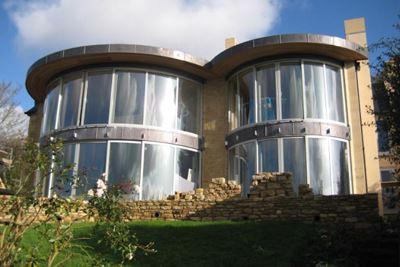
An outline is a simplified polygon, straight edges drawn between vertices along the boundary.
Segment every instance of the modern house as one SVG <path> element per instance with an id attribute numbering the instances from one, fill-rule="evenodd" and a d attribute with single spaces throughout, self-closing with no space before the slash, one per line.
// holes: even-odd
<path id="1" fill-rule="evenodd" d="M 86 169 L 88 178 L 83 187 L 71 188 L 70 195 L 81 195 L 94 186 L 99 176 L 104 173 L 108 184 L 122 184 L 132 199 L 159 199 L 178 191 L 189 191 L 209 183 L 212 177 L 227 177 L 242 184 L 243 194 L 248 192 L 252 177 L 257 172 L 284 171 L 293 172 L 295 191 L 299 184 L 309 184 L 316 194 L 330 195 L 375 192 L 380 191 L 380 178 L 377 139 L 375 129 L 364 124 L 375 120 L 365 107 L 373 105 L 369 69 L 364 18 L 345 21 L 346 39 L 314 34 L 288 34 L 265 37 L 236 44 L 235 39 L 227 39 L 226 49 L 209 61 L 176 50 L 129 44 L 111 44 L 84 46 L 64 50 L 45 56 L 33 64 L 27 73 L 26 86 L 36 105 L 30 112 L 30 137 L 43 143 L 50 136 L 63 137 L 66 161 L 76 163 L 76 170 Z M 53 176 L 44 189 L 49 196 L 54 184 Z"/>

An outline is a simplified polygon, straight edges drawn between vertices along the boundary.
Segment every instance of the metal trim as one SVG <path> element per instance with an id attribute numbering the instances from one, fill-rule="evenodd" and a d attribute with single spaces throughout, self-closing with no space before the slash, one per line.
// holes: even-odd
<path id="1" fill-rule="evenodd" d="M 137 141 L 142 142 L 142 141 L 168 144 L 180 146 L 196 150 L 201 150 L 203 142 L 201 136 L 195 136 L 192 134 L 186 134 L 182 132 L 170 131 L 162 129 L 158 129 L 145 127 L 133 127 L 130 125 L 129 127 L 105 125 L 92 125 L 82 127 L 70 128 L 52 132 L 51 134 L 41 137 L 40 142 L 42 145 L 47 143 L 50 136 L 60 138 L 65 142 L 97 141 L 117 140 L 126 141 Z"/>
<path id="2" fill-rule="evenodd" d="M 274 138 L 291 137 L 317 136 L 321 136 L 341 139 L 342 140 L 350 140 L 350 128 L 346 126 L 324 122 L 296 121 L 292 121 L 290 122 L 284 122 L 256 124 L 228 134 L 225 139 L 227 144 L 227 150 L 238 144 L 253 140 L 261 140 Z"/>

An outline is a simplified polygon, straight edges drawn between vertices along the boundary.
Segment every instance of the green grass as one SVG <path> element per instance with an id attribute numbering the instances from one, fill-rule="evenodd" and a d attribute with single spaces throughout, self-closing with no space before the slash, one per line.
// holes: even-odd
<path id="1" fill-rule="evenodd" d="M 201 222 L 179 221 L 169 222 L 159 221 L 130 222 L 130 227 L 136 232 L 140 243 L 154 242 L 157 253 L 146 256 L 139 252 L 133 262 L 129 262 L 126 266 L 241 266 L 290 266 L 293 261 L 307 244 L 307 238 L 314 229 L 314 225 L 290 222 L 257 222 L 247 221 L 233 222 L 229 221 L 211 222 Z M 81 239 L 91 233 L 94 224 L 82 223 L 74 225 L 74 235 L 78 240 L 73 242 L 78 245 L 87 246 L 87 251 L 96 258 L 105 258 L 114 264 L 118 264 L 118 258 L 108 250 L 98 245 L 95 240 Z M 23 243 L 26 248 L 38 247 L 43 255 L 48 248 L 43 240 L 39 240 L 38 236 L 33 230 L 25 235 Z M 74 255 L 65 266 L 87 266 L 88 258 L 80 249 L 72 248 Z"/>

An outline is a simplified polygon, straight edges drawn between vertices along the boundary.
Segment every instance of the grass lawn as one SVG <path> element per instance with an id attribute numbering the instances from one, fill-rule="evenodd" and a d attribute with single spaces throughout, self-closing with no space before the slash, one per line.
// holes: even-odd
<path id="1" fill-rule="evenodd" d="M 307 237 L 314 229 L 314 225 L 290 222 L 262 222 L 242 221 L 238 222 L 224 221 L 217 222 L 163 221 L 144 221 L 140 222 L 133 222 L 129 224 L 136 233 L 140 243 L 154 242 L 157 253 L 146 256 L 139 252 L 134 262 L 129 262 L 126 266 L 240 266 L 289 266 L 307 244 Z M 95 240 L 79 239 L 88 235 L 92 230 L 94 224 L 86 223 L 79 223 L 74 226 L 74 236 L 78 239 L 75 244 L 90 246 L 87 251 L 96 257 L 103 257 L 116 264 L 118 263 L 118 258 L 109 251 L 97 245 Z M 26 234 L 23 241 L 25 248 L 38 247 L 40 251 L 46 251 L 45 242 L 41 242 L 35 232 L 31 231 Z M 73 249 L 74 254 L 72 258 L 65 266 L 88 266 L 88 257 L 81 250 Z"/>

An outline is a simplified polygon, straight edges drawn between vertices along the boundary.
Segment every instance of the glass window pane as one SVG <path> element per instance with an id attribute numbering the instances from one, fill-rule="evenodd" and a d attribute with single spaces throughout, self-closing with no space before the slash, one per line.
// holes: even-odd
<path id="1" fill-rule="evenodd" d="M 242 195 L 245 196 L 249 193 L 252 179 L 253 176 L 256 172 L 256 147 L 254 142 L 248 143 L 243 145 L 239 145 L 231 149 L 229 153 L 230 163 L 230 180 L 236 181 L 242 185 Z"/>
<path id="2" fill-rule="evenodd" d="M 281 91 L 282 113 L 282 119 L 297 118 L 303 118 L 303 110 L 302 87 L 301 68 L 300 64 L 295 64 L 291 63 L 289 64 L 285 63 L 280 65 Z"/>
<path id="3" fill-rule="evenodd" d="M 348 157 L 348 152 L 347 143 L 336 140 L 330 140 L 330 161 L 332 165 L 332 179 L 333 189 L 332 194 L 337 195 L 350 194 L 349 174 Z"/>
<path id="4" fill-rule="evenodd" d="M 66 143 L 63 147 L 63 167 L 65 171 L 63 171 L 55 176 L 53 186 L 55 192 L 60 195 L 66 197 L 71 195 L 72 186 L 74 182 L 74 171 L 75 155 L 75 151 L 76 145 Z"/>
<path id="5" fill-rule="evenodd" d="M 312 189 L 315 194 L 331 195 L 332 193 L 331 179 L 330 168 L 329 143 L 329 139 L 317 138 L 309 138 L 307 151 L 309 160 L 308 164 L 310 179 L 310 185 Z"/>
<path id="6" fill-rule="evenodd" d="M 270 139 L 272 140 L 267 140 L 260 142 L 259 143 L 259 163 L 260 171 L 265 172 L 275 172 L 279 171 L 278 160 L 278 151 L 277 140 L 275 139 Z"/>
<path id="7" fill-rule="evenodd" d="M 395 170 L 393 169 L 389 169 L 391 170 L 382 170 L 380 171 L 381 177 L 381 181 L 384 182 L 390 182 L 395 181 L 394 174 L 395 176 Z"/>
<path id="8" fill-rule="evenodd" d="M 125 194 L 129 195 L 129 198 L 134 199 L 139 199 L 140 192 L 141 158 L 141 144 L 131 143 L 116 143 L 112 142 L 110 145 L 109 166 L 108 171 L 108 186 L 118 185 Z"/>
<path id="9" fill-rule="evenodd" d="M 178 110 L 177 125 L 179 130 L 187 131 L 194 133 L 199 133 L 200 125 L 200 105 L 199 107 L 200 99 L 200 85 L 194 82 L 180 78 L 179 82 L 180 86 L 179 90 L 178 103 Z"/>
<path id="10" fill-rule="evenodd" d="M 200 186 L 199 181 L 199 153 L 183 149 L 176 148 L 176 171 L 174 180 L 175 186 L 175 191 L 182 192 L 187 192 L 195 189 Z"/>
<path id="11" fill-rule="evenodd" d="M 111 71 L 101 71 L 97 72 L 88 73 L 88 81 L 86 97 L 86 103 L 84 120 L 84 124 L 89 124 L 108 123 L 110 99 L 112 75 Z"/>
<path id="12" fill-rule="evenodd" d="M 306 100 L 307 105 L 306 109 L 308 118 L 328 119 L 326 112 L 326 92 L 324 82 L 324 73 L 322 64 L 314 64 L 308 63 L 304 65 L 305 84 Z"/>
<path id="13" fill-rule="evenodd" d="M 376 125 L 378 137 L 378 151 L 381 152 L 388 152 L 390 148 L 389 140 L 389 136 L 388 131 L 390 129 L 389 124 L 385 121 L 381 120 L 377 120 L 379 121 L 376 121 Z"/>
<path id="14" fill-rule="evenodd" d="M 44 115 L 42 124 L 42 128 L 41 135 L 45 135 L 49 133 L 56 128 L 57 109 L 58 105 L 60 91 L 61 85 L 57 84 L 51 91 L 47 96 L 45 101 L 44 108 Z"/>
<path id="15" fill-rule="evenodd" d="M 64 128 L 77 125 L 77 122 L 79 110 L 81 89 L 82 83 L 82 79 L 81 74 L 76 74 L 76 75 L 65 78 L 63 82 L 63 87 L 61 95 L 62 97 L 60 112 L 59 128 L 63 129 Z"/>
<path id="16" fill-rule="evenodd" d="M 254 123 L 255 122 L 254 109 L 254 79 L 252 70 L 239 75 L 238 79 L 239 87 L 239 126 L 242 126 Z"/>
<path id="17" fill-rule="evenodd" d="M 229 114 L 230 130 L 236 129 L 238 127 L 237 122 L 238 122 L 237 107 L 238 103 L 237 102 L 237 78 L 235 75 L 229 82 Z"/>
<path id="18" fill-rule="evenodd" d="M 259 101 L 259 115 L 260 121 L 276 120 L 276 93 L 275 72 L 275 68 L 274 64 L 269 66 L 261 69 L 257 71 L 257 77 L 258 93 L 260 98 Z"/>
<path id="19" fill-rule="evenodd" d="M 305 159 L 305 147 L 303 138 L 292 138 L 288 139 L 283 139 L 284 165 L 284 172 L 291 172 L 293 176 L 293 188 L 296 193 L 300 184 L 307 184 L 306 178 Z"/>
<path id="20" fill-rule="evenodd" d="M 172 129 L 175 128 L 176 108 L 176 77 L 171 77 L 153 74 L 148 74 L 148 83 L 146 99 L 146 112 L 145 125 L 149 125 Z"/>
<path id="21" fill-rule="evenodd" d="M 79 146 L 79 159 L 78 168 L 80 179 L 77 185 L 76 195 L 86 194 L 89 190 L 97 187 L 97 181 L 102 175 L 105 171 L 106 151 L 106 143 L 81 143 Z"/>
<path id="22" fill-rule="evenodd" d="M 342 87 L 340 71 L 338 68 L 333 67 L 326 65 L 326 75 L 327 91 L 329 102 L 327 106 L 328 108 L 329 119 L 336 121 L 344 122 L 343 100 L 342 95 Z"/>
<path id="23" fill-rule="evenodd" d="M 142 197 L 143 200 L 156 199 L 164 199 L 169 195 L 173 194 L 174 162 L 174 149 L 172 146 L 162 145 L 149 144 L 145 144 L 144 167 L 143 174 Z"/>
<path id="24" fill-rule="evenodd" d="M 143 124 L 144 99 L 145 85 L 146 74 L 138 72 L 129 72 L 117 71 L 115 75 L 116 83 L 116 93 L 114 105 L 114 115 L 113 122 L 118 123 Z"/>

